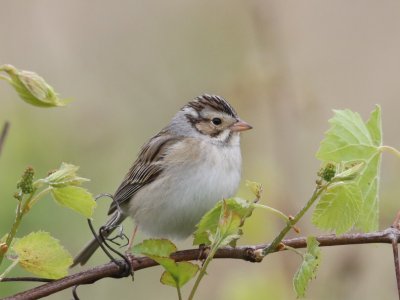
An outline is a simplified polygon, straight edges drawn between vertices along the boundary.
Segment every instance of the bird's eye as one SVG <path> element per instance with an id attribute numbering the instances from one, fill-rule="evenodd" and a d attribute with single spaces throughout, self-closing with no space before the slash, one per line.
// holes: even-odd
<path id="1" fill-rule="evenodd" d="M 216 125 L 220 125 L 222 122 L 223 121 L 219 118 L 213 118 L 212 121 L 213 124 Z"/>

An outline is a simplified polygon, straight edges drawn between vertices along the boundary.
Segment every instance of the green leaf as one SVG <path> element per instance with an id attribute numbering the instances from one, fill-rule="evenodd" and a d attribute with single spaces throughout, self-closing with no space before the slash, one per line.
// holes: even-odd
<path id="1" fill-rule="evenodd" d="M 376 142 L 376 137 L 380 135 L 376 131 L 381 129 L 375 128 L 369 128 L 376 124 L 378 116 L 380 119 L 379 107 L 377 107 L 378 112 L 374 111 L 369 122 L 370 126 L 368 127 L 362 120 L 359 114 L 346 109 L 347 110 L 335 110 L 335 115 L 330 121 L 331 127 L 325 134 L 325 138 L 321 143 L 320 148 L 316 154 L 317 158 L 323 161 L 345 162 L 352 161 L 368 160 L 372 156 L 379 150 L 376 149 L 380 146 L 381 141 Z"/>
<path id="2" fill-rule="evenodd" d="M 374 145 L 379 147 L 382 143 L 382 128 L 381 113 L 381 109 L 379 105 L 377 105 L 375 110 L 371 113 L 370 117 L 366 124 L 367 127 L 372 138 Z"/>
<path id="3" fill-rule="evenodd" d="M 57 188 L 69 186 L 73 185 L 76 186 L 80 185 L 84 182 L 90 181 L 88 179 L 77 176 L 77 172 L 80 167 L 70 164 L 66 163 L 62 163 L 60 167 L 57 171 L 53 172 L 45 178 L 38 180 L 38 182 L 47 184 L 53 187 L 57 187 Z"/>
<path id="4" fill-rule="evenodd" d="M 57 94 L 51 86 L 41 77 L 37 74 L 33 72 L 28 71 L 18 70 L 14 67 L 10 65 L 5 65 L 0 68 L 1 71 L 5 71 L 9 76 L 8 80 L 15 90 L 24 101 L 32 105 L 40 107 L 50 107 L 65 106 L 68 101 L 60 99 Z"/>
<path id="5" fill-rule="evenodd" d="M 151 239 L 145 240 L 142 243 L 135 245 L 132 252 L 145 255 L 149 257 L 158 263 L 162 266 L 168 271 L 174 273 L 176 268 L 176 262 L 170 257 L 171 253 L 176 252 L 177 249 L 174 243 L 166 239 Z"/>
<path id="6" fill-rule="evenodd" d="M 133 250 L 136 253 L 142 254 L 147 256 L 163 266 L 166 271 L 162 274 L 161 281 L 164 284 L 169 285 L 175 287 L 180 287 L 187 283 L 190 279 L 194 277 L 199 269 L 197 265 L 189 262 L 176 262 L 170 257 L 171 253 L 176 252 L 177 250 L 176 246 L 170 241 L 166 239 L 148 239 L 150 240 L 145 240 L 141 243 L 136 245 Z"/>
<path id="7" fill-rule="evenodd" d="M 174 274 L 176 273 L 177 264 L 172 258 L 166 257 L 162 257 L 154 255 L 145 255 L 147 256 L 155 261 L 159 264 L 164 267 L 164 269 Z"/>
<path id="8" fill-rule="evenodd" d="M 170 241 L 166 239 L 148 239 L 134 246 L 133 251 L 135 253 L 141 254 L 149 257 L 154 260 L 161 265 L 168 271 L 172 270 L 176 268 L 176 264 L 174 260 L 170 258 L 170 254 L 177 251 L 177 247 Z"/>
<path id="9" fill-rule="evenodd" d="M 201 245 L 199 244 L 210 245 L 211 243 L 209 237 L 211 233 L 215 233 L 217 229 L 219 220 L 221 214 L 221 210 L 222 202 L 218 202 L 214 208 L 209 211 L 205 214 L 197 225 L 197 228 L 194 235 L 193 245 Z"/>
<path id="10" fill-rule="evenodd" d="M 194 239 L 193 244 L 198 245 L 203 244 L 210 245 L 215 238 L 218 228 L 223 231 L 225 241 L 228 244 L 236 239 L 241 235 L 241 231 L 239 229 L 243 224 L 244 220 L 251 215 L 254 208 L 253 204 L 242 199 L 238 198 L 230 198 L 218 202 L 213 208 L 205 214 L 197 225 L 197 228 L 194 234 Z"/>
<path id="11" fill-rule="evenodd" d="M 378 105 L 375 110 L 372 112 L 368 121 L 364 123 L 359 114 L 348 110 L 336 110 L 334 116 L 330 121 L 331 127 L 325 134 L 325 138 L 321 143 L 320 148 L 317 153 L 317 158 L 326 163 L 332 162 L 348 164 L 351 163 L 363 163 L 362 168 L 355 170 L 354 174 L 349 174 L 355 177 L 354 181 L 358 186 L 362 195 L 362 201 L 355 227 L 367 232 L 376 230 L 378 226 L 379 199 L 378 196 L 379 174 L 381 158 L 381 154 L 380 147 L 382 143 L 381 111 Z M 334 206 L 334 209 L 344 211 L 346 207 L 342 207 Z M 347 201 L 338 201 L 344 205 L 348 205 Z M 339 231 L 340 233 L 345 226 L 340 226 Z M 345 220 L 349 222 L 350 218 Z M 353 178 L 346 178 L 347 180 Z"/>
<path id="12" fill-rule="evenodd" d="M 363 204 L 361 210 L 361 214 L 357 223 L 356 227 L 366 232 L 369 232 L 378 230 L 379 222 L 379 197 L 378 192 L 379 182 L 380 178 L 379 175 L 381 160 L 381 153 L 377 153 L 372 157 L 371 157 L 366 166 L 361 173 L 357 180 L 357 182 L 361 190 L 363 197 Z"/>
<path id="13" fill-rule="evenodd" d="M 165 271 L 162 275 L 160 280 L 163 284 L 175 287 L 181 287 L 184 285 L 198 273 L 199 267 L 198 265 L 188 262 L 179 262 L 177 263 L 176 264 L 176 268 L 173 272 Z"/>
<path id="14" fill-rule="evenodd" d="M 316 275 L 317 269 L 320 263 L 320 251 L 319 244 L 315 237 L 307 237 L 307 251 L 303 257 L 303 261 L 298 270 L 294 276 L 293 281 L 294 288 L 298 297 L 304 297 L 307 288 L 309 283 Z"/>
<path id="15" fill-rule="evenodd" d="M 229 244 L 233 246 L 236 245 L 234 243 L 239 239 L 242 234 L 242 232 L 240 228 L 242 224 L 242 219 L 239 214 L 233 211 L 228 209 L 226 205 L 223 204 L 221 214 L 219 221 L 218 229 L 215 234 L 211 233 L 209 236 L 212 243 L 217 242 L 219 247 L 229 245 Z"/>
<path id="16" fill-rule="evenodd" d="M 333 185 L 323 194 L 315 209 L 312 217 L 312 221 L 314 225 L 321 229 L 328 230 L 334 230 L 337 234 L 341 234 L 349 230 L 354 226 L 358 219 L 360 214 L 363 201 L 361 192 L 359 187 L 355 182 L 348 184 L 341 183 Z"/>
<path id="17" fill-rule="evenodd" d="M 151 256 L 169 257 L 171 253 L 178 251 L 176 245 L 169 240 L 165 239 L 148 239 L 134 246 L 133 251 L 135 253 L 144 254 L 142 255 Z"/>
<path id="18" fill-rule="evenodd" d="M 40 231 L 38 232 L 34 232 L 20 239 L 14 244 L 13 249 L 18 254 L 18 261 L 21 267 L 32 273 L 45 278 L 58 279 L 67 275 L 69 266 L 71 265 L 73 261 L 72 257 L 59 243 L 59 241 L 50 236 L 50 233 Z"/>
<path id="19" fill-rule="evenodd" d="M 263 189 L 261 184 L 257 182 L 249 181 L 251 180 L 246 180 L 246 188 L 247 186 L 256 197 L 258 200 L 259 198 L 260 200 Z"/>
<path id="20" fill-rule="evenodd" d="M 96 206 L 96 202 L 93 197 L 91 193 L 90 193 L 85 189 L 81 187 L 73 186 L 65 186 L 67 187 L 55 188 L 51 189 L 51 193 L 56 202 L 63 206 L 67 207 L 86 217 L 90 219 Z"/>
<path id="21" fill-rule="evenodd" d="M 343 171 L 340 172 L 334 176 L 334 180 L 337 181 L 342 181 L 353 180 L 359 176 L 365 165 L 363 162 L 358 163 L 354 164 Z"/>

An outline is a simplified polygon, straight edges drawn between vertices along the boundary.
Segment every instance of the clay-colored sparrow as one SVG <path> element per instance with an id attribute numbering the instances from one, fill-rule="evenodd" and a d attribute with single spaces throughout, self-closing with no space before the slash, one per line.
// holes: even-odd
<path id="1" fill-rule="evenodd" d="M 139 229 L 153 237 L 162 237 L 176 239 L 184 239 L 194 232 L 195 226 L 204 214 L 214 206 L 217 201 L 234 195 L 240 182 L 241 170 L 240 132 L 251 129 L 250 125 L 239 119 L 237 114 L 227 101 L 218 96 L 205 94 L 191 101 L 176 114 L 168 125 L 143 146 L 138 157 L 114 195 L 115 199 L 125 213 L 116 219 L 116 204 L 112 204 L 109 210 L 109 214 L 114 214 L 108 223 L 117 224 L 121 223 L 127 216 L 131 216 Z M 99 243 L 94 239 L 82 250 L 74 260 L 74 264 L 85 264 L 97 248 Z"/>

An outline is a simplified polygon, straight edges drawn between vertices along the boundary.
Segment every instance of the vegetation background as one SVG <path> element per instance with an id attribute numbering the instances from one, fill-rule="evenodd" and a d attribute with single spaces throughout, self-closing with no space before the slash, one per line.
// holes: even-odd
<path id="1" fill-rule="evenodd" d="M 0 235 L 6 232 L 11 224 L 16 203 L 12 197 L 18 178 L 27 165 L 33 165 L 41 177 L 64 161 L 81 166 L 80 175 L 93 179 L 88 187 L 95 194 L 106 192 L 113 193 L 136 156 L 141 145 L 167 123 L 175 112 L 190 99 L 204 92 L 218 94 L 227 98 L 245 120 L 254 125 L 254 130 L 245 133 L 242 138 L 244 165 L 243 178 L 262 182 L 265 188 L 264 202 L 287 213 L 295 213 L 311 194 L 319 164 L 314 156 L 334 108 L 351 108 L 366 117 L 377 102 L 382 105 L 384 142 L 399 148 L 400 70 L 400 2 L 391 0 L 323 1 L 234 0 L 172 1 L 43 1 L 0 0 L 0 64 L 7 63 L 39 73 L 65 97 L 76 99 L 68 107 L 46 110 L 25 105 L 5 82 L 0 82 L 0 124 L 9 119 L 12 125 L 0 162 Z M 316 280 L 310 286 L 308 299 L 394 299 L 397 293 L 390 245 L 358 245 L 323 249 L 323 260 Z M 295 299 L 291 279 L 301 260 L 291 252 L 272 255 L 260 264 L 229 260 L 215 260 L 199 290 L 198 299 Z M 60 208 L 48 198 L 43 200 L 24 221 L 20 234 L 41 229 L 48 231 L 75 254 L 90 237 L 86 221 L 74 212 Z M 134 284 L 129 278 L 120 280 L 108 279 L 79 289 L 81 299 L 176 299 L 176 291 L 159 283 L 160 267 L 137 272 Z M 398 209 L 400 164 L 398 160 L 386 154 L 382 167 L 381 212 L 381 228 L 389 227 Z M 270 241 L 283 225 L 276 217 L 263 211 L 257 211 L 246 225 L 241 244 L 255 244 Z M 1 283 L 0 297 L 28 288 L 33 284 Z M 108 203 L 101 203 L 94 219 L 99 225 L 104 221 Z M 299 224 L 303 234 L 316 233 L 307 217 Z M 70 299 L 70 291 L 63 291 L 48 299 Z M 98 252 L 91 265 L 105 263 L 106 257 Z M 189 240 L 178 244 L 181 249 L 191 247 Z M 251 197 L 243 187 L 237 195 Z"/>

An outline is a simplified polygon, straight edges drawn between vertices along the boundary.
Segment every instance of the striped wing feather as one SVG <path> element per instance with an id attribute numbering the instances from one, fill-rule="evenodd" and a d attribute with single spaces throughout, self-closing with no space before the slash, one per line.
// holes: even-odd
<path id="1" fill-rule="evenodd" d="M 153 137 L 141 150 L 137 159 L 126 175 L 123 181 L 115 193 L 114 196 L 115 201 L 121 206 L 127 203 L 141 188 L 155 180 L 163 171 L 163 166 L 162 161 L 167 154 L 168 156 L 168 149 L 174 144 L 182 138 L 171 135 L 164 131 Z M 113 201 L 107 214 L 112 214 L 117 208 L 116 204 Z"/>

